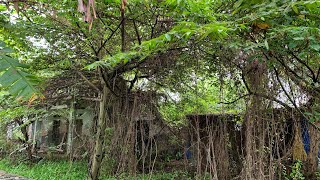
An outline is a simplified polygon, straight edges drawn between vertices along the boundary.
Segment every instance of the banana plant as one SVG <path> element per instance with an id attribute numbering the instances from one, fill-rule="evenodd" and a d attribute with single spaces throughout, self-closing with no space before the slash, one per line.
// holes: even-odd
<path id="1" fill-rule="evenodd" d="M 16 97 L 17 100 L 29 101 L 29 103 L 33 102 L 36 99 L 43 97 L 40 92 L 36 87 L 40 83 L 39 79 L 35 76 L 27 72 L 25 69 L 29 67 L 25 64 L 20 63 L 18 59 L 14 58 L 9 55 L 14 52 L 12 48 L 8 47 L 3 41 L 0 41 L 0 88 L 7 90 L 12 96 Z"/>

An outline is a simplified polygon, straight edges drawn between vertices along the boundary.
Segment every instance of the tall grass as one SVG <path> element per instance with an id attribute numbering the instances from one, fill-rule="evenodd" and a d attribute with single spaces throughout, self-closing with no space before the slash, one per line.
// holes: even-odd
<path id="1" fill-rule="evenodd" d="M 24 163 L 14 164 L 7 159 L 2 159 L 0 162 L 0 169 L 12 174 L 15 174 L 36 180 L 85 180 L 87 175 L 87 162 L 81 161 L 71 163 L 68 161 L 61 160 L 59 161 L 45 161 L 43 160 L 36 164 L 30 165 Z M 102 175 L 100 177 L 101 180 L 119 180 L 117 179 L 126 180 L 137 179 L 146 180 L 150 179 L 155 180 L 165 180 L 184 179 L 182 180 L 192 179 L 187 172 L 174 171 L 169 173 L 165 172 L 158 172 L 151 174 L 144 174 L 146 175 L 139 174 L 135 176 L 131 176 L 127 174 L 122 174 L 118 176 L 114 176 Z"/>
<path id="2" fill-rule="evenodd" d="M 86 163 L 82 162 L 77 162 L 71 163 L 67 161 L 41 161 L 38 163 L 33 165 L 29 165 L 22 163 L 13 165 L 8 159 L 4 159 L 0 161 L 0 169 L 5 171 L 9 173 L 20 175 L 25 177 L 30 178 L 37 180 L 72 180 L 70 179 L 78 180 L 85 179 L 87 174 L 87 168 Z"/>

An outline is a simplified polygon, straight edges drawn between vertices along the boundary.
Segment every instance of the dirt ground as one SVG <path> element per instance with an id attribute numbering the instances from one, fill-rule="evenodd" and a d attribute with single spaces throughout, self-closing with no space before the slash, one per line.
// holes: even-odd
<path id="1" fill-rule="evenodd" d="M 15 175 L 11 174 L 9 174 L 1 170 L 0 171 L 0 180 L 32 180 L 30 179 L 29 179 Z"/>

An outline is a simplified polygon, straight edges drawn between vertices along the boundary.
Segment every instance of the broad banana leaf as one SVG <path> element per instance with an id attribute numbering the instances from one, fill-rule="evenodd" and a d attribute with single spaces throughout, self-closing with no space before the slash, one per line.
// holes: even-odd
<path id="1" fill-rule="evenodd" d="M 31 74 L 26 72 L 25 70 L 28 66 L 19 62 L 18 60 L 9 56 L 8 54 L 13 52 L 12 48 L 6 47 L 6 46 L 4 42 L 0 41 L 0 83 L 2 87 L 7 89 L 11 95 L 12 95 L 18 99 L 24 100 L 28 100 L 29 102 L 30 103 L 36 99 L 42 96 L 39 90 L 35 88 L 39 83 L 40 82 L 36 77 Z"/>

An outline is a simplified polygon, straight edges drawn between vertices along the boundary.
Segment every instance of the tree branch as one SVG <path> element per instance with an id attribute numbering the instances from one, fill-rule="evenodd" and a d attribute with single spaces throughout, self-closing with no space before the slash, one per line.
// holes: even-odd
<path id="1" fill-rule="evenodd" d="M 101 90 L 87 79 L 81 72 L 76 70 L 76 71 L 80 76 L 81 78 L 85 80 L 88 84 L 98 92 L 101 92 Z"/>
<path id="2" fill-rule="evenodd" d="M 276 78 L 280 85 L 281 89 L 282 89 L 289 100 L 294 106 L 297 110 L 298 108 L 296 104 L 291 98 L 289 94 L 285 89 L 279 77 L 279 73 L 275 67 L 273 65 L 273 68 L 275 72 Z"/>
<path id="3" fill-rule="evenodd" d="M 320 74 L 320 67 L 319 66 L 317 73 L 316 78 L 317 82 Z"/>
<path id="4" fill-rule="evenodd" d="M 92 49 L 96 56 L 98 56 L 98 54 L 93 44 L 89 39 L 88 37 L 82 30 L 79 23 L 77 21 L 76 24 L 79 29 L 79 30 L 89 42 L 90 45 L 89 45 L 91 49 Z"/>
<path id="5" fill-rule="evenodd" d="M 243 71 L 241 73 L 241 77 L 244 84 L 249 94 L 251 94 L 251 91 L 246 81 Z"/>
<path id="6" fill-rule="evenodd" d="M 251 94 L 257 96 L 267 99 L 268 99 L 277 103 L 281 105 L 287 109 L 292 109 L 290 106 L 283 102 L 279 100 L 274 97 L 263 94 L 258 93 L 255 92 Z"/>
<path id="7" fill-rule="evenodd" d="M 121 52 L 124 52 L 125 50 L 125 18 L 124 9 L 121 9 L 121 17 L 122 21 L 121 26 Z M 124 3 L 123 0 L 122 3 Z"/>
<path id="8" fill-rule="evenodd" d="M 289 52 L 297 61 L 305 66 L 310 72 L 311 73 L 313 82 L 316 82 L 317 79 L 315 74 L 311 67 L 301 59 L 294 54 L 293 52 L 289 51 Z"/>
<path id="9" fill-rule="evenodd" d="M 151 24 L 151 32 L 150 39 L 152 39 L 154 35 L 154 31 L 156 24 L 157 26 L 158 20 L 158 16 L 157 14 L 155 22 L 152 26 Z"/>
<path id="10" fill-rule="evenodd" d="M 113 36 L 115 33 L 120 27 L 123 22 L 123 18 L 119 24 L 118 24 L 117 28 L 113 31 L 112 32 L 106 40 L 105 38 L 105 40 L 102 44 L 97 51 L 97 54 L 99 54 L 102 49 L 106 44 Z"/>
<path id="11" fill-rule="evenodd" d="M 133 88 L 135 83 L 136 83 L 138 79 L 138 75 L 136 72 L 134 79 L 130 81 L 130 85 L 128 89 L 128 94 L 130 94 L 130 93 Z"/>
<path id="12" fill-rule="evenodd" d="M 246 94 L 241 96 L 234 100 L 230 102 L 218 102 L 218 104 L 232 104 L 238 101 L 239 101 L 239 100 L 251 95 L 250 93 L 248 94 Z"/>
<path id="13" fill-rule="evenodd" d="M 135 20 L 133 20 L 133 23 L 135 31 L 139 45 L 141 45 L 141 40 L 137 26 Z"/>

